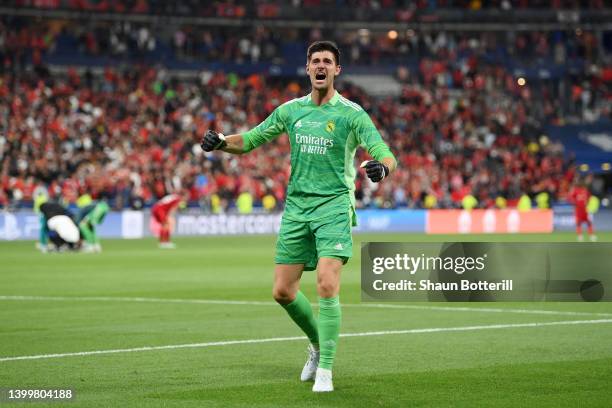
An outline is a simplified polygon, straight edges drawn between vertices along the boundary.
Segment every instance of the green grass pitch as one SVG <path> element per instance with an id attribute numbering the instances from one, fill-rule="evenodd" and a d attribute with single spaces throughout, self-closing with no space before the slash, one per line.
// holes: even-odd
<path id="1" fill-rule="evenodd" d="M 335 392 L 321 396 L 311 393 L 311 383 L 300 383 L 299 374 L 306 357 L 306 341 L 294 338 L 302 335 L 271 297 L 274 237 L 177 238 L 177 250 L 159 250 L 154 240 L 105 240 L 103 254 L 39 254 L 31 242 L 0 242 L 0 387 L 35 388 L 73 388 L 76 400 L 64 403 L 37 403 L 32 406 L 127 407 L 424 407 L 610 407 L 612 371 L 612 303 L 543 303 L 397 304 L 393 307 L 376 307 L 360 304 L 358 244 L 362 241 L 442 241 L 446 240 L 515 241 L 575 241 L 574 233 L 546 235 L 429 236 L 419 235 L 355 235 L 356 256 L 343 271 L 341 298 L 344 305 L 342 333 L 382 332 L 375 335 L 341 337 L 334 373 Z M 302 289 L 312 301 L 316 301 L 314 273 L 304 275 Z M 47 355 L 123 349 L 116 353 L 70 355 L 51 358 Z M 600 241 L 612 241 L 612 234 L 599 234 Z M 580 324 L 539 324 L 580 320 Z M 18 360 L 7 359 L 21 356 L 47 356 Z M 0 406 L 30 406 L 0 402 Z M 146 346 L 153 349 L 133 351 Z"/>

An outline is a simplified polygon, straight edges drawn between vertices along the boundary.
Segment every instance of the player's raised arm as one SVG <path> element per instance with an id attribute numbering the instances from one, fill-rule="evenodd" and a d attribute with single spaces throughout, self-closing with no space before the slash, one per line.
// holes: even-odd
<path id="1" fill-rule="evenodd" d="M 244 153 L 243 145 L 244 146 L 242 135 L 237 134 L 225 136 L 221 133 L 209 129 L 201 141 L 200 145 L 204 151 L 209 152 L 216 150 L 222 150 L 229 153 L 238 154 Z"/>
<path id="2" fill-rule="evenodd" d="M 200 145 L 204 151 L 209 152 L 216 150 L 220 150 L 234 154 L 241 154 L 246 153 L 263 144 L 274 139 L 287 130 L 283 119 L 285 115 L 284 108 L 284 104 L 273 111 L 264 121 L 254 128 L 242 134 L 235 134 L 227 136 L 213 130 L 208 130 L 202 140 Z"/>

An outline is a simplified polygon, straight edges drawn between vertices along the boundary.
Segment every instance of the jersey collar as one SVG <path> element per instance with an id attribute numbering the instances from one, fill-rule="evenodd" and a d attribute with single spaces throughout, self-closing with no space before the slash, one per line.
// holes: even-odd
<path id="1" fill-rule="evenodd" d="M 326 106 L 324 105 L 331 104 L 332 106 L 336 105 L 340 97 L 340 96 L 337 90 L 336 91 L 335 89 L 334 94 L 330 100 L 325 104 L 321 105 L 322 106 Z M 307 95 L 307 101 L 309 104 L 313 104 L 312 99 L 312 92 Z"/>

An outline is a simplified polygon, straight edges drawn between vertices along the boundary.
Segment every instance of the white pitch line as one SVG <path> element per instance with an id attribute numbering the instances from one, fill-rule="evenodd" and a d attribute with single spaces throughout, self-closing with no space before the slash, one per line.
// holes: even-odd
<path id="1" fill-rule="evenodd" d="M 175 299 L 157 298 L 135 297 L 100 297 L 96 296 L 88 297 L 45 296 L 20 296 L 0 296 L 0 300 L 49 301 L 82 301 L 105 302 L 132 302 L 155 303 L 172 303 L 195 304 L 209 304 L 232 305 L 247 305 L 268 306 L 277 305 L 273 302 L 253 301 L 223 300 L 207 299 Z"/>
<path id="2" fill-rule="evenodd" d="M 448 306 L 401 305 L 391 304 L 373 304 L 363 303 L 365 304 L 349 305 L 345 306 L 354 306 L 378 308 L 391 308 L 446 311 L 465 312 L 501 313 L 533 314 L 542 315 L 575 316 L 589 316 L 612 317 L 612 313 L 587 312 L 565 311 L 542 310 L 536 309 L 493 308 L 480 308 L 470 307 Z"/>
<path id="3" fill-rule="evenodd" d="M 77 297 L 55 296 L 38 296 L 7 295 L 0 296 L 0 300 L 11 301 L 73 301 L 128 302 L 155 303 L 200 304 L 237 305 L 272 306 L 278 306 L 274 302 L 227 300 L 203 299 L 173 299 L 157 298 L 135 297 Z M 498 313 L 509 313 L 542 315 L 565 316 L 589 316 L 612 317 L 612 313 L 610 313 L 541 310 L 535 309 L 493 308 L 461 307 L 457 306 L 440 306 L 418 305 L 364 303 L 360 304 L 349 304 L 343 303 L 343 307 L 371 308 L 427 310 L 440 311 L 465 312 Z M 316 308 L 319 304 L 313 304 Z"/>
<path id="4" fill-rule="evenodd" d="M 275 338 L 252 339 L 224 341 L 158 346 L 149 346 L 133 348 L 88 351 L 80 352 L 4 357 L 0 358 L 0 362 L 16 361 L 21 360 L 35 360 L 67 357 L 97 355 L 163 350 L 194 348 L 203 348 L 207 347 L 278 342 L 305 340 L 307 337 L 277 337 Z M 602 319 L 598 320 L 581 320 L 546 322 L 541 322 L 510 324 L 501 324 L 474 326 L 430 328 L 399 330 L 376 331 L 368 332 L 340 334 L 340 337 L 358 337 L 391 335 L 454 332 L 486 330 L 497 329 L 542 327 L 551 326 L 612 323 L 612 319 Z"/>

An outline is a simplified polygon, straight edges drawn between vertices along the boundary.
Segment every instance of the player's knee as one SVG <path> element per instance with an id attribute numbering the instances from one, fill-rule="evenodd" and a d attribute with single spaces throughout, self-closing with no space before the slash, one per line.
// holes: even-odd
<path id="1" fill-rule="evenodd" d="M 337 283 L 330 279 L 319 279 L 317 283 L 317 291 L 319 296 L 323 298 L 328 298 L 336 296 L 338 291 L 338 287 Z"/>
<path id="2" fill-rule="evenodd" d="M 277 303 L 285 305 L 290 303 L 295 299 L 296 293 L 289 288 L 282 286 L 274 286 L 273 291 L 273 297 Z"/>

